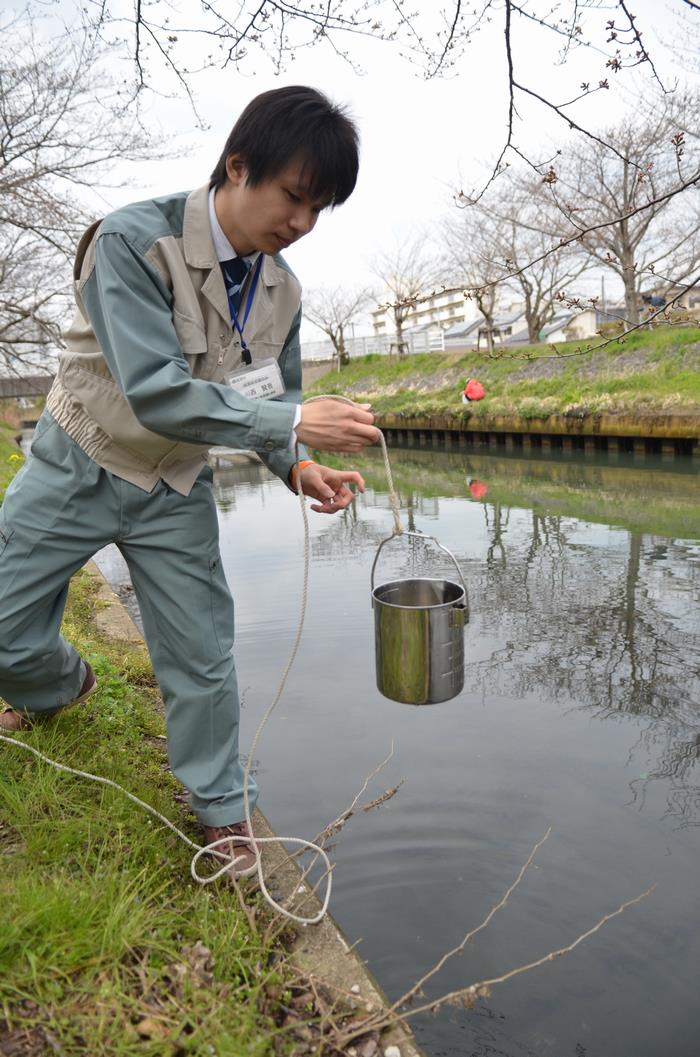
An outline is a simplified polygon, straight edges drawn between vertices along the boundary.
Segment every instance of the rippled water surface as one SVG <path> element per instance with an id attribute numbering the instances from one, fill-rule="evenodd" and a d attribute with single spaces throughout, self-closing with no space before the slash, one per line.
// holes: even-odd
<path id="1" fill-rule="evenodd" d="M 365 778 L 395 745 L 393 758 L 368 789 L 365 801 L 402 782 L 398 795 L 378 810 L 354 817 L 338 839 L 332 912 L 393 999 L 400 995 L 496 905 L 549 827 L 551 834 L 507 904 L 486 928 L 425 987 L 431 998 L 518 967 L 571 943 L 607 914 L 655 883 L 652 895 L 609 922 L 571 953 L 498 986 L 472 1010 L 451 1007 L 413 1022 L 419 1042 L 431 1057 L 696 1057 L 700 1050 L 699 718 L 700 699 L 700 479 L 690 462 L 637 466 L 404 451 L 391 451 L 405 525 L 436 536 L 458 556 L 470 591 L 471 619 L 465 634 L 466 678 L 461 696 L 443 705 L 416 708 L 387 701 L 376 689 L 369 575 L 378 542 L 390 533 L 392 522 L 380 458 L 363 464 L 369 488 L 353 510 L 332 518 L 312 514 L 312 560 L 307 621 L 300 652 L 283 699 L 263 737 L 256 763 L 262 806 L 278 832 L 311 837 L 349 805 Z M 296 631 L 302 578 L 302 521 L 296 498 L 255 464 L 216 473 L 224 563 L 236 600 L 238 670 L 244 697 L 242 747 L 246 747 L 277 686 Z M 402 540 L 383 548 L 377 581 L 416 575 L 451 575 L 439 551 L 427 543 Z"/>

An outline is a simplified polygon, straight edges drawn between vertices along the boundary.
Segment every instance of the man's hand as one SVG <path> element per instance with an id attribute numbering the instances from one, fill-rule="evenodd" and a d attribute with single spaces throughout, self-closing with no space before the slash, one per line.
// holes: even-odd
<path id="1" fill-rule="evenodd" d="M 346 482 L 354 481 L 360 492 L 364 492 L 365 485 L 362 477 L 357 471 L 340 471 L 315 463 L 304 468 L 301 472 L 302 493 L 320 501 L 311 505 L 311 509 L 317 512 L 331 514 L 346 508 L 354 499 L 354 492 L 348 487 Z"/>
<path id="2" fill-rule="evenodd" d="M 379 440 L 379 431 L 374 425 L 374 416 L 370 413 L 368 404 L 356 405 L 330 399 L 320 399 L 302 405 L 301 420 L 296 428 L 297 437 L 304 445 L 322 450 L 337 452 L 357 452 Z"/>

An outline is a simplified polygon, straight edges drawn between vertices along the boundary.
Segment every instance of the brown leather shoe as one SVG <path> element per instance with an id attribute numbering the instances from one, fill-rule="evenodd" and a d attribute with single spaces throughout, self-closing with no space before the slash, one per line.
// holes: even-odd
<path id="1" fill-rule="evenodd" d="M 14 732 L 31 729 L 34 724 L 34 719 L 25 711 L 6 706 L 0 713 L 0 731 L 9 732 Z M 95 674 L 89 662 L 83 660 L 86 669 L 86 673 L 78 696 L 67 707 L 77 704 L 83 701 L 98 688 Z"/>
<path id="2" fill-rule="evenodd" d="M 236 878 L 244 878 L 252 875 L 256 870 L 259 847 L 255 842 L 246 822 L 242 821 L 231 825 L 219 827 L 204 826 L 205 842 L 208 845 L 216 841 L 233 838 L 226 843 L 220 844 L 209 853 L 216 857 L 223 856 L 232 860 L 232 868 L 227 872 Z"/>
<path id="3" fill-rule="evenodd" d="M 26 713 L 18 711 L 7 705 L 0 713 L 0 732 L 7 733 L 12 733 L 29 729 L 33 726 L 33 722 Z"/>

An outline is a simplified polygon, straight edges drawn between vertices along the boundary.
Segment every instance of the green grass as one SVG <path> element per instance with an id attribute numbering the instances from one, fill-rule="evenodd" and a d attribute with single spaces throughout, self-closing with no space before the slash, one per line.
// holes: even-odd
<path id="1" fill-rule="evenodd" d="M 353 361 L 339 373 L 332 372 L 315 383 L 308 394 L 336 393 L 370 401 L 377 414 L 429 415 L 446 414 L 474 421 L 504 415 L 533 420 L 560 414 L 582 417 L 621 413 L 645 415 L 653 412 L 700 412 L 700 327 L 678 328 L 668 327 L 635 332 L 622 342 L 616 340 L 602 350 L 586 351 L 582 343 L 561 344 L 556 351 L 546 345 L 498 350 L 493 358 L 484 353 L 414 355 L 402 359 L 370 356 Z M 469 377 L 479 377 L 486 389 L 486 399 L 466 408 L 461 403 L 461 388 Z"/>
<path id="2" fill-rule="evenodd" d="M 279 1033 L 266 997 L 269 987 L 279 988 L 279 941 L 264 939 L 264 929 L 251 930 L 232 890 L 219 884 L 202 888 L 189 879 L 190 851 L 179 839 L 116 791 L 60 772 L 20 750 L 0 742 L 0 906 L 0 1053 L 22 1034 L 27 1053 L 58 1052 L 66 1057 L 182 1054 L 205 1057 L 262 1057 L 276 1052 L 272 1042 Z M 163 813 L 197 840 L 200 834 L 167 767 L 153 675 L 145 649 L 102 638 L 93 620 L 97 584 L 82 572 L 73 579 L 63 630 L 66 636 L 95 667 L 100 689 L 82 706 L 65 712 L 20 737 L 48 756 L 72 767 L 112 778 Z M 0 488 L 4 489 L 18 464 L 9 429 L 0 429 Z M 202 946 L 212 953 L 213 966 L 203 965 Z"/>

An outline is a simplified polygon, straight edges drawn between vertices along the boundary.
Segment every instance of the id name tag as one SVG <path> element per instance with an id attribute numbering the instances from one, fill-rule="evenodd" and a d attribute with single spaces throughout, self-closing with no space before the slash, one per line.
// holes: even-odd
<path id="1" fill-rule="evenodd" d="M 225 380 L 229 386 L 249 399 L 272 399 L 285 394 L 285 386 L 277 360 L 270 358 L 236 370 L 226 375 Z"/>

